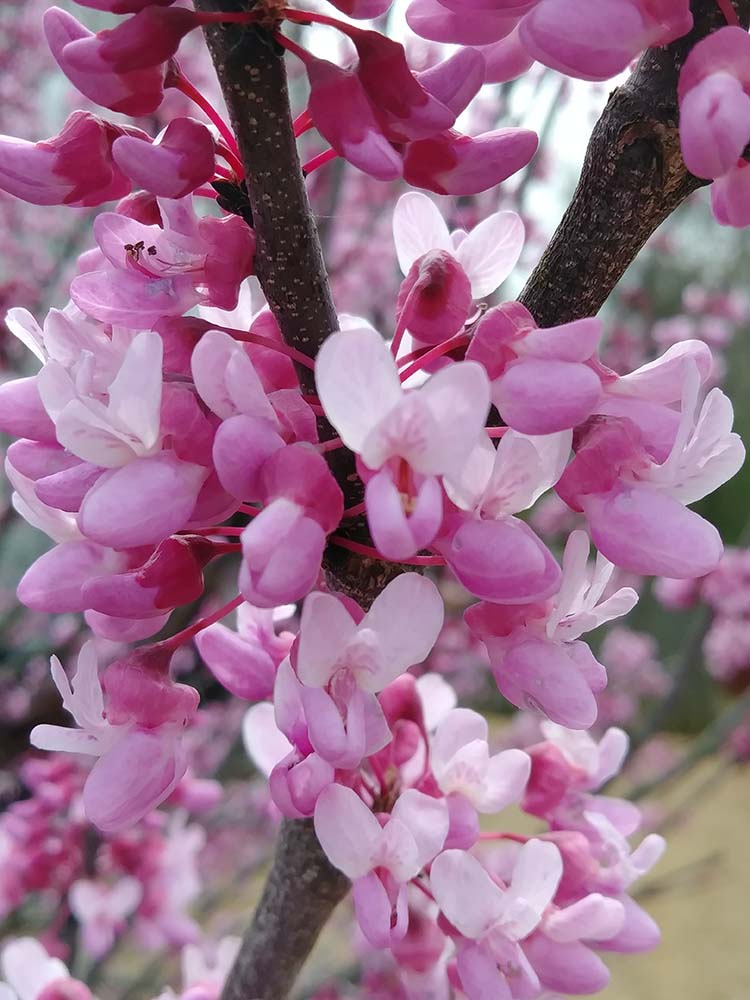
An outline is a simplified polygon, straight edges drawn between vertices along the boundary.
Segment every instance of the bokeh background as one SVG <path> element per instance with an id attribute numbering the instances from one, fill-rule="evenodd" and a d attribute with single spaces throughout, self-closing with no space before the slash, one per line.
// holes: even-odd
<path id="1" fill-rule="evenodd" d="M 58 699 L 48 679 L 48 656 L 74 657 L 86 630 L 79 617 L 35 615 L 16 604 L 15 587 L 23 571 L 45 547 L 44 538 L 15 515 L 4 483 L 0 495 L 0 938 L 31 932 L 63 956 L 103 1000 L 145 1000 L 176 979 L 179 948 L 196 936 L 198 923 L 216 937 L 241 932 L 268 863 L 276 819 L 241 742 L 242 709 L 186 651 L 178 669 L 203 693 L 203 709 L 193 737 L 192 786 L 159 818 L 143 822 L 132 836 L 103 841 L 81 821 L 76 798 L 85 770 L 78 760 L 48 762 L 28 750 L 28 732 L 36 723 L 62 721 Z M 637 894 L 663 928 L 663 945 L 652 955 L 615 959 L 606 999 L 745 1000 L 750 996 L 747 926 L 750 919 L 750 852 L 747 847 L 750 800 L 750 470 L 746 468 L 698 508 L 719 527 L 728 547 L 724 565 L 711 577 L 687 586 L 668 581 L 617 580 L 638 587 L 642 601 L 629 619 L 595 635 L 595 646 L 610 672 L 610 687 L 600 700 L 601 725 L 622 725 L 632 735 L 633 754 L 617 790 L 643 804 L 649 829 L 667 833 L 670 849 Z M 717 357 L 713 379 L 734 400 L 737 430 L 750 441 L 750 231 L 723 230 L 711 219 L 705 190 L 692 197 L 652 238 L 604 308 L 606 364 L 624 373 L 686 338 L 704 339 Z M 523 215 L 529 237 L 519 269 L 498 293 L 498 301 L 516 296 L 557 224 L 573 192 L 590 131 L 612 86 L 572 82 L 540 67 L 519 81 L 486 89 L 463 124 L 470 133 L 509 123 L 537 129 L 542 149 L 530 167 L 499 189 L 471 199 L 436 199 L 453 227 L 470 228 L 487 213 L 510 207 Z M 388 335 L 400 279 L 391 234 L 391 211 L 400 188 L 377 182 L 337 161 L 313 175 L 311 190 L 339 311 L 363 315 Z M 33 372 L 34 360 L 1 323 L 7 308 L 24 305 L 41 321 L 50 306 L 63 306 L 77 256 L 92 245 L 90 211 L 27 206 L 0 193 L 0 380 Z M 41 0 L 4 0 L 0 7 L 0 133 L 36 140 L 54 134 L 80 100 L 56 69 L 41 35 Z M 464 702 L 489 713 L 497 745 L 528 745 L 538 737 L 534 719 L 510 713 L 488 678 L 484 658 L 460 625 L 461 598 L 449 578 L 441 583 L 456 612 L 426 668 L 442 672 L 456 686 Z M 378 963 L 350 969 L 352 937 L 345 904 L 317 947 L 300 986 L 299 997 L 358 996 L 396 1000 Z M 132 872 L 148 889 L 111 948 L 89 947 L 70 902 L 70 886 L 102 872 Z M 553 548 L 576 520 L 562 504 L 548 496 L 528 516 Z M 198 38 L 189 39 L 180 58 L 194 82 L 221 105 L 206 55 Z M 425 68 L 438 58 L 438 47 L 412 37 L 407 40 L 415 68 Z M 207 602 L 184 612 L 186 620 L 217 606 L 233 581 L 214 577 Z M 174 93 L 163 106 L 164 122 L 175 112 L 200 115 Z M 292 90 L 300 111 L 304 105 L 303 79 L 296 78 Z M 336 43 L 323 32 L 316 43 L 327 56 Z M 86 23 L 99 28 L 105 16 L 86 10 Z M 101 641 L 104 655 L 115 655 L 116 646 Z M 142 123 L 153 133 L 163 126 L 159 120 Z"/>

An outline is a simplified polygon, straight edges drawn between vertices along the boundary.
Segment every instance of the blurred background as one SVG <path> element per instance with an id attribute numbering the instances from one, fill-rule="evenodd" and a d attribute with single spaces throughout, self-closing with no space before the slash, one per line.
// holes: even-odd
<path id="1" fill-rule="evenodd" d="M 179 955 L 185 944 L 242 932 L 272 849 L 277 817 L 243 747 L 241 729 L 245 706 L 230 698 L 188 650 L 182 650 L 179 671 L 203 695 L 203 706 L 192 734 L 191 774 L 168 805 L 126 835 L 104 839 L 83 822 L 79 801 L 86 765 L 77 758 L 29 753 L 28 734 L 35 723 L 65 721 L 47 672 L 50 653 L 73 661 L 87 630 L 78 616 L 49 617 L 28 612 L 14 598 L 19 577 L 45 546 L 45 538 L 14 514 L 6 482 L 0 495 L 0 938 L 33 933 L 104 1000 L 147 1000 L 178 978 Z M 746 469 L 698 507 L 719 529 L 728 547 L 720 569 L 695 582 L 616 580 L 639 589 L 642 601 L 627 620 L 594 634 L 594 649 L 609 671 L 610 685 L 600 699 L 600 729 L 620 725 L 632 735 L 632 755 L 616 790 L 644 806 L 648 829 L 666 833 L 670 849 L 636 895 L 662 926 L 664 942 L 652 955 L 615 959 L 607 1000 L 666 997 L 684 1000 L 746 1000 L 750 993 L 746 946 L 750 869 L 746 830 L 750 814 L 750 470 Z M 698 338 L 710 345 L 716 360 L 712 383 L 723 386 L 735 404 L 736 430 L 750 441 L 750 231 L 723 230 L 711 219 L 706 191 L 694 195 L 652 238 L 602 311 L 607 336 L 602 360 L 619 372 L 629 371 L 686 338 Z M 437 199 L 451 227 L 469 229 L 491 211 L 514 208 L 526 221 L 528 238 L 520 267 L 497 295 L 498 302 L 518 294 L 565 209 L 575 185 L 590 131 L 613 85 L 579 84 L 537 66 L 521 80 L 485 89 L 462 127 L 473 133 L 500 125 L 523 125 L 539 131 L 542 148 L 532 164 L 500 189 L 469 199 Z M 363 315 L 389 336 L 400 278 L 391 233 L 391 210 L 400 191 L 336 161 L 311 177 L 311 193 L 339 311 Z M 26 306 L 40 322 L 50 306 L 63 306 L 77 256 L 92 246 L 91 211 L 29 206 L 0 193 L 0 380 L 32 373 L 35 360 L 1 323 L 8 307 Z M 0 7 L 0 133 L 36 140 L 55 134 L 71 109 L 84 105 L 58 71 L 43 41 L 40 0 L 5 0 Z M 538 740 L 537 722 L 523 713 L 512 714 L 495 689 L 482 652 L 462 626 L 463 596 L 447 576 L 439 582 L 454 613 L 425 669 L 440 672 L 455 686 L 462 701 L 490 715 L 496 744 L 525 746 Z M 344 903 L 306 970 L 298 996 L 322 1000 L 337 997 L 399 998 L 386 969 L 370 956 L 351 969 L 352 934 Z M 528 515 L 536 530 L 555 550 L 577 519 L 555 496 L 546 496 Z M 201 39 L 189 37 L 179 58 L 192 80 L 220 108 L 221 101 Z M 203 605 L 172 614 L 169 631 L 220 604 L 233 585 L 231 565 L 226 579 L 213 575 Z M 201 114 L 172 92 L 155 120 L 139 124 L 155 134 L 174 113 Z M 404 35 L 415 69 L 436 61 L 439 47 Z M 305 107 L 302 77 L 292 86 L 295 111 Z M 86 24 L 99 28 L 105 16 L 86 9 Z M 329 57 L 334 42 L 323 31 L 318 45 Z M 109 659 L 119 651 L 113 643 L 97 640 Z"/>

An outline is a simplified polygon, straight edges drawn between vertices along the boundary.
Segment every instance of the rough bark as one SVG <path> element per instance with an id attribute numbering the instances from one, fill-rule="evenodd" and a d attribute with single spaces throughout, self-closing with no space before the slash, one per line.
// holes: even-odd
<path id="1" fill-rule="evenodd" d="M 349 890 L 349 880 L 330 865 L 318 843 L 311 821 L 284 820 L 280 831 L 274 862 L 252 922 L 245 935 L 239 955 L 224 989 L 221 1000 L 283 1000 L 288 994 L 321 929 L 320 915 L 327 917 Z M 316 906 L 315 913 L 310 913 L 310 903 L 314 899 Z"/>
<path id="2" fill-rule="evenodd" d="M 248 180 L 247 189 L 256 237 L 256 273 L 286 341 L 313 359 L 322 343 L 338 326 L 316 227 L 309 204 L 292 127 L 283 52 L 265 29 L 248 26 L 227 24 L 208 27 L 204 33 L 217 71 Z M 229 0 L 196 0 L 195 7 L 204 11 L 239 11 L 252 9 L 253 4 Z M 306 368 L 298 369 L 304 392 L 314 392 L 313 374 Z"/>
<path id="3" fill-rule="evenodd" d="M 520 297 L 540 326 L 553 326 L 597 313 L 642 247 L 662 222 L 693 192 L 707 183 L 689 173 L 681 156 L 678 123 L 677 80 L 688 53 L 699 39 L 727 24 L 715 0 L 694 0 L 692 7 L 695 22 L 694 31 L 669 46 L 646 51 L 628 80 L 613 92 L 591 136 L 578 186 L 564 217 Z M 745 28 L 750 20 L 750 0 L 731 0 Z"/>
<path id="4" fill-rule="evenodd" d="M 596 312 L 651 233 L 701 183 L 687 174 L 678 151 L 676 85 L 679 68 L 694 40 L 725 23 L 713 0 L 695 0 L 696 31 L 667 49 L 646 53 L 630 81 L 614 93 L 592 137 L 578 190 L 553 240 L 521 296 L 541 325 L 551 325 Z M 259 280 L 286 341 L 311 357 L 337 325 L 319 240 L 307 198 L 293 133 L 282 53 L 264 28 L 226 24 L 206 28 L 207 42 L 218 74 L 247 175 L 247 194 L 257 239 L 256 267 Z M 221 1000 L 285 1000 L 329 915 L 348 891 L 349 881 L 329 865 L 318 844 L 310 821 L 283 821 L 274 864 Z M 324 564 L 330 583 L 366 605 L 401 568 L 330 548 Z M 331 465 L 350 505 L 359 501 L 362 490 L 347 452 L 341 450 Z M 196 9 L 240 11 L 252 8 L 251 0 L 195 0 Z M 308 369 L 298 369 L 303 391 L 314 392 L 314 381 Z M 750 0 L 732 0 L 747 25 Z M 351 537 L 361 537 L 363 521 L 350 526 Z"/>

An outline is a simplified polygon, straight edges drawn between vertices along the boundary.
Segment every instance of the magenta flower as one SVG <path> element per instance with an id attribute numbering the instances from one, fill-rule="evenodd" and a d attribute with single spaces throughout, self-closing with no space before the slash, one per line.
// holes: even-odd
<path id="1" fill-rule="evenodd" d="M 51 661 L 53 679 L 63 699 L 63 706 L 71 713 L 79 728 L 73 729 L 44 724 L 35 727 L 31 735 L 32 744 L 41 749 L 88 754 L 98 758 L 84 785 L 83 801 L 88 818 L 104 832 L 114 832 L 133 824 L 169 796 L 185 773 L 188 761 L 180 737 L 198 705 L 198 695 L 192 688 L 175 684 L 152 671 L 145 656 L 112 664 L 105 675 L 106 700 L 99 677 L 95 644 L 85 643 L 79 655 L 77 671 L 71 684 L 56 656 Z"/>
<path id="2" fill-rule="evenodd" d="M 498 212 L 485 219 L 469 234 L 458 231 L 451 234 L 433 201 L 421 193 L 411 192 L 401 196 L 394 211 L 393 220 L 394 239 L 400 267 L 406 277 L 399 298 L 409 305 L 405 326 L 419 342 L 435 344 L 456 334 L 468 319 L 473 301 L 491 295 L 511 273 L 521 254 L 524 238 L 524 226 L 519 216 L 512 212 Z M 414 285 L 421 277 L 425 287 L 418 296 L 411 292 Z M 428 282 L 421 276 L 430 269 L 436 272 Z"/>
<path id="3" fill-rule="evenodd" d="M 443 604 L 437 589 L 430 581 L 414 573 L 407 573 L 396 578 L 378 595 L 367 614 L 357 620 L 336 596 L 317 592 L 310 594 L 303 607 L 296 657 L 296 672 L 303 686 L 300 694 L 312 746 L 322 757 L 338 767 L 356 767 L 363 756 L 376 752 L 388 741 L 381 734 L 387 727 L 375 695 L 411 666 L 426 660 L 443 624 Z"/>
<path id="4" fill-rule="evenodd" d="M 486 434 L 470 454 L 458 476 L 446 480 L 446 489 L 455 507 L 446 517 L 434 545 L 469 592 L 485 600 L 513 604 L 543 599 L 555 591 L 559 585 L 560 569 L 549 551 L 526 524 L 514 515 L 532 505 L 538 497 L 560 478 L 570 451 L 571 432 L 532 438 L 506 431 L 496 451 Z"/>
<path id="5" fill-rule="evenodd" d="M 601 335 L 601 322 L 594 318 L 578 320 L 558 327 L 543 329 L 537 327 L 530 313 L 520 303 L 512 302 L 491 309 L 480 319 L 465 357 L 483 363 L 491 380 L 492 401 L 506 424 L 523 434 L 544 435 L 574 428 L 590 415 L 603 397 L 602 381 L 591 363 Z"/>
<path id="6" fill-rule="evenodd" d="M 165 81 L 165 66 L 153 64 L 144 68 L 115 71 L 110 63 L 90 59 L 83 66 L 74 64 L 70 57 L 70 47 L 82 43 L 89 43 L 97 38 L 70 14 L 54 5 L 46 11 L 44 17 L 44 29 L 47 41 L 52 54 L 63 72 L 80 92 L 95 103 L 111 110 L 136 117 L 152 114 L 163 101 Z"/>
<path id="7" fill-rule="evenodd" d="M 417 390 L 402 390 L 394 359 L 380 335 L 370 327 L 333 334 L 324 344 L 316 360 L 316 380 L 320 398 L 327 416 L 347 446 L 358 455 L 366 469 L 368 520 L 375 544 L 388 559 L 407 558 L 432 541 L 442 521 L 442 500 L 437 478 L 457 473 L 481 434 L 489 406 L 489 388 L 484 370 L 475 363 L 457 363 L 437 373 Z"/>
<path id="8" fill-rule="evenodd" d="M 600 555 L 591 580 L 587 571 L 589 542 L 585 532 L 577 531 L 570 536 L 564 555 L 562 578 L 558 594 L 545 604 L 510 606 L 491 604 L 475 605 L 465 613 L 470 629 L 487 645 L 494 674 L 501 692 L 515 705 L 531 709 L 571 729 L 587 729 L 596 721 L 597 705 L 594 695 L 606 686 L 606 671 L 579 637 L 602 624 L 629 612 L 637 601 L 637 594 L 631 588 L 623 588 L 605 600 L 600 600 L 614 567 Z"/>
<path id="9" fill-rule="evenodd" d="M 678 578 L 703 576 L 717 566 L 723 551 L 720 535 L 711 524 L 685 506 L 702 498 L 737 473 L 744 461 L 745 449 L 738 435 L 732 432 L 733 406 L 720 388 L 711 390 L 696 413 L 701 373 L 689 355 L 682 365 L 682 406 L 678 421 L 677 414 L 665 409 L 665 415 L 674 418 L 665 427 L 648 420 L 643 429 L 635 422 L 649 416 L 649 408 L 639 418 L 638 407 L 627 407 L 622 417 L 594 419 L 581 437 L 576 456 L 557 485 L 558 492 L 573 509 L 585 511 L 594 543 L 605 556 L 621 568 L 644 575 L 660 575 Z M 663 452 L 665 431 L 669 444 Z M 652 374 L 642 371 L 644 381 Z"/>
<path id="10" fill-rule="evenodd" d="M 96 206 L 110 200 L 121 198 L 131 192 L 131 180 L 113 160 L 113 143 L 120 137 L 135 143 L 149 139 L 139 128 L 116 126 L 84 111 L 75 111 L 68 118 L 59 134 L 49 139 L 36 143 L 0 135 L 0 188 L 16 197 L 38 205 Z"/>
<path id="11" fill-rule="evenodd" d="M 177 118 L 172 120 L 163 132 L 151 143 L 132 136 L 123 136 L 113 144 L 112 153 L 115 162 L 125 176 L 131 179 L 135 185 L 160 197 L 176 199 L 186 196 L 214 176 L 215 164 L 215 141 L 207 127 L 191 118 Z"/>
<path id="12" fill-rule="evenodd" d="M 288 655 L 294 636 L 288 631 L 276 632 L 274 626 L 279 609 L 261 609 L 244 602 L 237 610 L 237 632 L 232 631 L 218 622 L 199 633 L 195 641 L 201 657 L 219 682 L 235 696 L 251 701 L 259 701 L 272 695 L 277 670 L 283 659 Z"/>
<path id="13" fill-rule="evenodd" d="M 249 603 L 266 608 L 301 600 L 310 590 L 317 580 L 327 535 L 340 523 L 344 504 L 342 492 L 323 457 L 308 444 L 297 443 L 278 449 L 266 459 L 260 471 L 259 498 L 265 507 L 242 532 L 242 561 L 239 580 L 240 591 Z"/>
<path id="14" fill-rule="evenodd" d="M 690 31 L 693 21 L 689 0 L 601 0 L 592 5 L 589 0 L 539 0 L 523 20 L 520 29 L 521 39 L 530 55 L 551 68 L 575 77 L 590 80 L 605 80 L 626 69 L 631 60 L 647 47 L 665 45 Z"/>

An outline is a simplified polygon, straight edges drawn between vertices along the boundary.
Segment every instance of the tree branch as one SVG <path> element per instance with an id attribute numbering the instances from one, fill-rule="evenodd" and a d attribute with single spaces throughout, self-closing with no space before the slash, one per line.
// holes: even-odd
<path id="1" fill-rule="evenodd" d="M 338 326 L 316 226 L 311 212 L 292 127 L 283 52 L 268 32 L 259 27 L 230 24 L 210 26 L 204 31 L 223 92 L 244 165 L 256 239 L 256 274 L 286 342 L 313 358 L 324 341 Z M 205 11 L 247 11 L 254 5 L 235 0 L 195 0 L 196 8 Z M 298 368 L 303 391 L 315 392 L 314 378 L 310 369 Z"/>
<path id="2" fill-rule="evenodd" d="M 223 991 L 222 1000 L 283 1000 L 291 989 L 322 928 L 337 905 L 349 890 L 349 880 L 330 865 L 318 843 L 311 820 L 300 821 L 284 820 L 279 834 L 275 858 L 252 922 L 245 935 L 240 952 Z"/>
<path id="3" fill-rule="evenodd" d="M 683 162 L 679 143 L 677 85 L 680 70 L 691 48 L 702 38 L 727 24 L 716 0 L 693 0 L 694 30 L 666 48 L 647 50 L 628 80 L 611 94 L 605 109 L 592 134 L 576 192 L 554 236 L 519 297 L 540 326 L 553 326 L 597 313 L 629 265 L 655 230 L 691 193 L 708 183 L 689 174 Z M 750 20 L 750 0 L 731 0 L 745 28 Z"/>

